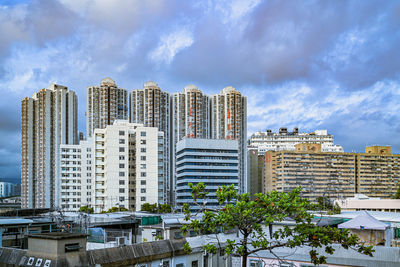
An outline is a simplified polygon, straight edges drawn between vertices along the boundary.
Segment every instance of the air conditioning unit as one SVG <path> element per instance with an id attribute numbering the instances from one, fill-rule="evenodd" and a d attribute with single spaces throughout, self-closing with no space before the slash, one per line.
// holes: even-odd
<path id="1" fill-rule="evenodd" d="M 127 238 L 123 236 L 121 237 L 116 237 L 116 240 L 117 246 L 123 246 L 127 244 Z"/>

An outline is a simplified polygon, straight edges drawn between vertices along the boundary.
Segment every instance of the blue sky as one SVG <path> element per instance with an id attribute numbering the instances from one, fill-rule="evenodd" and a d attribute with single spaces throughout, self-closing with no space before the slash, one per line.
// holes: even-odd
<path id="1" fill-rule="evenodd" d="M 0 99 L 0 178 L 19 182 L 20 176 L 20 100 L 55 81 L 77 92 L 79 99 L 79 129 L 85 131 L 85 94 L 87 86 L 99 84 L 101 79 L 108 76 L 113 78 L 119 86 L 128 89 L 141 88 L 144 81 L 155 80 L 161 88 L 170 92 L 181 91 L 185 85 L 193 83 L 206 93 L 214 93 L 231 84 L 248 97 L 248 134 L 259 130 L 300 127 L 300 131 L 312 131 L 316 129 L 326 129 L 335 136 L 336 143 L 342 145 L 346 151 L 363 151 L 365 146 L 374 144 L 391 145 L 394 152 L 400 153 L 400 70 L 400 1 L 346 1 L 302 1 L 234 0 L 230 1 L 136 0 L 34 0 L 30 1 L 0 1 L 0 88 L 3 93 Z"/>

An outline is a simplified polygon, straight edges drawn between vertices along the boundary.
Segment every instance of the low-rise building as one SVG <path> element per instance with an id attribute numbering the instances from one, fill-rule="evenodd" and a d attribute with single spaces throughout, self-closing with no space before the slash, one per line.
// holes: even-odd
<path id="1" fill-rule="evenodd" d="M 340 207 L 342 211 L 359 211 L 363 210 L 372 211 L 395 212 L 400 212 L 400 199 L 391 199 L 371 198 L 363 194 L 355 194 L 353 198 L 340 199 L 334 200 Z"/>

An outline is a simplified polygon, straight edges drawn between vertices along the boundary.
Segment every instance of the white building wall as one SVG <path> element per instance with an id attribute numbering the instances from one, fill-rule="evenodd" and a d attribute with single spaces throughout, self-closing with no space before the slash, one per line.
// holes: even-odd
<path id="1" fill-rule="evenodd" d="M 250 138 L 248 142 L 249 146 L 257 148 L 259 154 L 263 154 L 267 151 L 282 151 L 287 150 L 291 151 L 295 150 L 295 145 L 302 143 L 316 143 L 321 144 L 321 148 L 322 152 L 344 152 L 342 146 L 334 144 L 333 135 L 328 134 L 326 130 L 317 130 L 312 133 L 283 132 L 278 133 L 274 133 L 270 131 L 264 132 L 257 132 L 253 134 Z"/>
<path id="2" fill-rule="evenodd" d="M 159 173 L 163 168 L 163 147 L 159 148 L 159 142 L 162 144 L 163 136 L 156 127 L 145 127 L 141 124 L 131 123 L 127 121 L 116 121 L 113 125 L 109 125 L 104 129 L 96 129 L 94 133 L 94 138 L 95 154 L 94 161 L 93 192 L 92 199 L 94 206 L 96 212 L 109 209 L 113 207 L 122 207 L 132 210 L 140 210 L 143 203 L 163 203 L 163 192 L 164 178 L 159 179 Z"/>

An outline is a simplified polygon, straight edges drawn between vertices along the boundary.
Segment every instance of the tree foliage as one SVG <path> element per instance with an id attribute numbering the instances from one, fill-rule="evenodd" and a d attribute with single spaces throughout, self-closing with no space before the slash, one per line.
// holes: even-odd
<path id="1" fill-rule="evenodd" d="M 144 211 L 152 213 L 170 213 L 172 212 L 172 208 L 171 205 L 167 204 L 156 204 L 144 203 L 143 205 L 142 203 L 141 211 Z"/>
<path id="2" fill-rule="evenodd" d="M 110 213 L 122 211 L 127 211 L 129 210 L 123 207 L 111 207 L 113 208 L 108 209 L 110 210 L 99 212 L 103 214 L 106 213 Z"/>
<path id="3" fill-rule="evenodd" d="M 80 212 L 84 212 L 87 213 L 92 214 L 94 213 L 94 209 L 93 208 L 89 208 L 89 207 L 85 205 L 86 206 L 81 206 L 79 210 Z"/>
<path id="4" fill-rule="evenodd" d="M 396 193 L 394 196 L 394 199 L 400 199 L 400 184 L 399 182 L 398 187 Z"/>
<path id="5" fill-rule="evenodd" d="M 180 229 L 184 234 L 190 229 L 195 230 L 198 234 L 215 233 L 221 230 L 225 232 L 234 229 L 240 232 L 239 240 L 228 240 L 225 249 L 225 254 L 235 254 L 243 257 L 243 266 L 246 266 L 248 255 L 264 250 L 272 251 L 276 248 L 283 247 L 293 248 L 301 246 L 311 246 L 310 254 L 311 262 L 315 264 L 326 263 L 326 257 L 317 253 L 316 248 L 324 247 L 326 253 L 333 254 L 334 250 L 332 243 L 341 244 L 345 249 L 352 248 L 361 253 L 372 256 L 372 246 L 366 246 L 360 242 L 356 235 L 350 235 L 349 230 L 318 226 L 312 222 L 313 216 L 307 211 L 314 206 L 307 200 L 300 197 L 300 187 L 288 193 L 272 191 L 265 194 L 259 193 L 255 195 L 252 201 L 249 194 L 238 194 L 233 185 L 220 187 L 216 194 L 219 204 L 219 209 L 209 209 L 204 206 L 200 211 L 204 213 L 201 220 L 192 218 L 189 205 L 184 205 L 185 219 L 191 222 Z M 195 204 L 199 199 L 207 198 L 204 184 L 198 183 L 197 185 L 189 184 Z M 293 226 L 285 226 L 269 235 L 269 231 L 264 231 L 274 223 L 281 222 L 289 218 L 293 219 L 297 223 Z M 215 244 L 208 244 L 203 247 L 208 253 L 216 253 L 218 248 Z M 190 245 L 185 245 L 186 251 L 190 251 Z"/>

